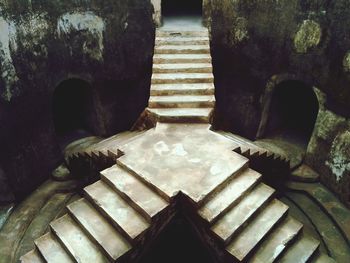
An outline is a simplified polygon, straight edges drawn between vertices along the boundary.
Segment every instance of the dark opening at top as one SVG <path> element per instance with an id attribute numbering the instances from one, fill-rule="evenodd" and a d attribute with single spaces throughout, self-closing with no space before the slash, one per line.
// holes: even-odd
<path id="1" fill-rule="evenodd" d="M 92 123 L 92 111 L 93 107 L 91 89 L 90 85 L 85 81 L 77 79 L 70 79 L 62 82 L 55 90 L 53 100 L 53 119 L 57 135 L 66 140 L 73 140 L 90 134 Z M 67 137 L 73 137 L 70 139 Z M 69 141 L 65 142 L 69 144 Z"/>
<path id="2" fill-rule="evenodd" d="M 316 95 L 311 87 L 299 81 L 285 81 L 277 86 L 272 97 L 272 99 L 268 123 L 265 137 L 271 137 L 278 136 L 283 137 L 288 140 L 293 140 L 306 147 L 312 134 L 317 116 L 319 107 L 318 100 Z"/>
<path id="3" fill-rule="evenodd" d="M 202 14 L 202 0 L 162 0 L 162 12 L 163 16 L 201 16 Z"/>

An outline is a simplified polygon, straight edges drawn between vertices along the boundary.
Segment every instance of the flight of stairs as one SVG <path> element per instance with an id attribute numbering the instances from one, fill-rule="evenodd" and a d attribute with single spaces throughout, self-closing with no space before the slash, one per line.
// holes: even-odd
<path id="1" fill-rule="evenodd" d="M 180 158 L 186 155 L 186 147 L 192 140 L 185 134 L 181 136 L 184 129 L 193 136 L 204 136 L 203 148 L 213 153 L 216 146 L 220 150 L 224 149 L 216 159 L 227 160 L 219 166 L 211 166 L 208 172 L 215 183 L 219 173 L 230 171 L 229 177 L 219 183 L 197 202 L 188 198 L 188 202 L 196 217 L 194 224 L 199 224 L 214 243 L 226 252 L 225 262 L 287 262 L 291 263 L 304 262 L 334 262 L 329 257 L 319 252 L 319 242 L 303 233 L 302 224 L 288 215 L 288 207 L 274 197 L 274 189 L 263 183 L 261 174 L 247 167 L 245 159 L 227 148 L 243 142 L 232 142 L 198 124 L 198 131 L 193 125 L 181 126 L 185 123 L 208 123 L 215 103 L 213 80 L 208 43 L 208 33 L 205 29 L 198 31 L 158 31 L 154 59 L 154 70 L 148 111 L 154 115 L 158 123 L 167 122 L 159 136 L 155 127 L 145 132 L 129 132 L 95 143 L 81 145 L 77 143 L 68 149 L 67 162 L 70 169 L 78 171 L 82 168 L 82 160 L 88 163 L 86 170 L 102 166 L 95 163 L 110 164 L 100 174 L 100 180 L 84 188 L 84 198 L 70 204 L 67 208 L 67 214 L 51 223 L 49 232 L 35 241 L 35 249 L 29 252 L 20 259 L 23 263 L 32 262 L 135 262 L 176 213 L 176 196 L 166 196 L 160 187 L 145 179 L 144 175 L 130 168 L 129 163 L 141 169 L 147 169 L 151 173 L 158 171 L 169 174 L 174 166 L 173 157 Z M 186 176 L 193 176 L 206 161 L 215 159 L 202 152 L 196 153 L 197 147 L 188 147 L 196 157 L 190 160 L 195 164 L 186 170 L 187 174 L 182 177 L 169 175 L 169 180 L 165 184 L 180 185 L 170 180 L 186 180 Z M 159 167 L 148 166 L 149 162 L 138 166 L 138 158 L 131 158 L 132 162 L 127 163 L 127 157 L 136 152 L 147 160 L 152 158 L 157 153 L 164 158 L 157 161 Z M 237 164 L 227 162 L 232 154 L 237 160 Z M 180 135 L 173 144 L 171 131 Z M 212 182 L 210 178 L 206 177 L 204 186 Z M 137 149 L 127 147 L 131 145 L 140 145 Z M 200 183 L 191 187 L 202 186 Z M 227 142 L 228 147 L 222 145 Z M 234 166 L 237 170 L 231 171 Z"/>
<path id="2" fill-rule="evenodd" d="M 166 122 L 179 123 L 183 122 L 198 123 L 210 123 L 213 110 L 215 105 L 214 84 L 210 51 L 208 30 L 204 28 L 202 30 L 192 31 L 169 31 L 158 29 L 156 33 L 155 48 L 155 53 L 153 59 L 153 71 L 151 87 L 151 94 L 148 107 L 145 111 L 144 117 L 137 123 L 136 128 L 140 129 L 144 124 L 144 119 L 150 119 L 149 115 L 153 116 L 153 126 L 158 122 Z"/>

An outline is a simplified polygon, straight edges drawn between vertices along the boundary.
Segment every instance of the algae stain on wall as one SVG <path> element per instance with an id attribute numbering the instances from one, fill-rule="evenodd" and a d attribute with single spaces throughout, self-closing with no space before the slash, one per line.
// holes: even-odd
<path id="1" fill-rule="evenodd" d="M 17 47 L 15 40 L 16 33 L 16 29 L 12 21 L 8 22 L 2 17 L 0 17 L 0 57 L 1 73 L 1 77 L 5 86 L 1 90 L 1 95 L 6 101 L 10 101 L 18 92 L 16 85 L 16 83 L 18 80 L 17 73 L 13 61 L 11 54 L 11 49 L 15 51 Z"/>
<path id="2" fill-rule="evenodd" d="M 103 61 L 104 45 L 104 39 L 105 23 L 103 19 L 97 15 L 90 11 L 84 12 L 73 12 L 67 13 L 63 15 L 58 19 L 57 28 L 58 37 L 62 39 L 67 39 L 69 35 L 75 32 L 81 32 L 85 37 L 84 44 L 83 42 L 82 47 L 83 53 L 90 57 L 92 59 L 99 61 Z M 73 52 L 71 48 L 71 53 Z"/>

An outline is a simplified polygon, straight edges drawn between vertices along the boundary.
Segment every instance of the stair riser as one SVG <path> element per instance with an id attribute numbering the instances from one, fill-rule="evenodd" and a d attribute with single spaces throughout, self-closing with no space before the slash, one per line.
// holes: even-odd
<path id="1" fill-rule="evenodd" d="M 151 96 L 162 96 L 181 95 L 213 95 L 215 94 L 215 90 L 213 89 L 189 89 L 179 90 L 152 90 L 151 88 Z"/>
<path id="2" fill-rule="evenodd" d="M 101 175 L 101 180 L 103 181 L 119 194 L 128 204 L 145 218 L 150 224 L 152 221 L 152 220 L 148 213 L 144 210 L 130 198 L 123 192 L 119 190 L 119 189 L 102 174 Z"/>
<path id="3" fill-rule="evenodd" d="M 185 68 L 187 67 L 181 68 L 169 68 L 153 67 L 153 73 L 213 73 L 212 67 L 193 68 Z"/>
<path id="4" fill-rule="evenodd" d="M 213 101 L 210 101 L 206 102 L 149 102 L 149 107 L 152 108 L 211 108 L 215 106 L 215 102 Z"/>
<path id="5" fill-rule="evenodd" d="M 105 256 L 109 258 L 109 260 L 114 261 L 114 260 L 104 248 L 101 244 L 99 244 L 91 234 L 79 220 L 70 210 L 71 209 L 67 209 L 68 211 L 68 212 L 75 221 L 89 238 L 91 241 L 101 249 Z"/>
<path id="6" fill-rule="evenodd" d="M 164 49 L 156 48 L 155 50 L 155 54 L 210 54 L 210 50 L 209 48 L 199 49 L 181 49 L 183 50 L 175 49 Z"/>
<path id="7" fill-rule="evenodd" d="M 222 211 L 214 218 L 213 219 L 210 223 L 210 225 L 213 225 L 219 220 L 223 217 L 224 217 L 227 212 L 232 208 L 238 204 L 241 200 L 249 194 L 255 186 L 257 186 L 260 182 L 261 184 L 262 178 L 260 178 L 257 180 L 250 186 L 246 190 L 243 194 Z"/>
<path id="8" fill-rule="evenodd" d="M 156 32 L 156 37 L 208 37 L 209 39 L 209 35 L 208 31 L 181 31 L 183 32 L 175 31 L 162 31 L 160 30 Z"/>
<path id="9" fill-rule="evenodd" d="M 160 79 L 152 78 L 152 84 L 174 84 L 179 83 L 177 84 L 195 83 L 213 83 L 214 79 L 212 78 L 181 78 L 175 79 L 177 78 L 171 79 Z"/>
<path id="10" fill-rule="evenodd" d="M 155 43 L 156 47 L 164 45 L 208 45 L 210 44 L 209 40 L 187 40 L 183 38 L 180 40 L 171 40 L 173 39 L 164 40 L 156 39 Z"/>
<path id="11" fill-rule="evenodd" d="M 154 64 L 163 64 L 180 63 L 212 63 L 211 58 L 207 57 L 209 58 L 199 58 L 195 59 L 191 58 L 154 58 L 153 61 Z"/>
<path id="12" fill-rule="evenodd" d="M 91 197 L 85 191 L 84 196 L 87 200 L 91 202 L 95 209 L 99 211 L 117 230 L 130 244 L 134 244 L 137 242 L 138 238 L 132 239 L 128 234 L 118 223 L 114 221 L 114 219 L 110 217 L 110 215 L 106 212 L 100 206 L 96 204 L 95 200 Z"/>
<path id="13" fill-rule="evenodd" d="M 75 256 L 72 252 L 66 245 L 64 241 L 62 241 L 62 239 L 60 237 L 53 228 L 54 227 L 50 226 L 51 233 L 52 233 L 65 251 L 71 258 L 71 259 L 75 261 Z"/>
<path id="14" fill-rule="evenodd" d="M 159 122 L 168 123 L 209 123 L 210 121 L 210 116 L 202 117 L 204 116 L 180 116 L 182 117 L 175 116 L 177 117 L 171 116 L 158 116 L 158 118 Z"/>

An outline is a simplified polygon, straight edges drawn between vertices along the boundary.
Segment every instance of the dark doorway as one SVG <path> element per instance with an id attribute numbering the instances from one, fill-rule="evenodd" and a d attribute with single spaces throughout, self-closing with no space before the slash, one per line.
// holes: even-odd
<path id="1" fill-rule="evenodd" d="M 272 98 L 268 122 L 267 128 L 264 136 L 269 138 L 278 136 L 297 144 L 306 148 L 312 134 L 316 120 L 319 108 L 318 99 L 311 86 L 306 85 L 302 82 L 292 80 L 294 81 L 287 81 L 283 82 L 276 87 Z"/>
<path id="2" fill-rule="evenodd" d="M 162 0 L 162 15 L 166 17 L 169 16 L 201 16 L 202 14 L 202 0 Z"/>
<path id="3" fill-rule="evenodd" d="M 55 90 L 53 98 L 53 119 L 56 133 L 59 137 L 61 146 L 66 145 L 72 141 L 79 138 L 91 135 L 92 129 L 93 103 L 91 86 L 85 81 L 78 79 L 70 79 L 62 82 Z"/>
<path id="4" fill-rule="evenodd" d="M 211 256 L 206 248 L 201 242 L 190 225 L 183 216 L 178 215 L 172 220 L 166 228 L 155 241 L 145 256 L 141 259 L 140 263 L 165 263 L 163 262 L 172 263 L 177 263 L 181 262 L 186 263 L 198 262 L 205 263 L 213 263 Z"/>

